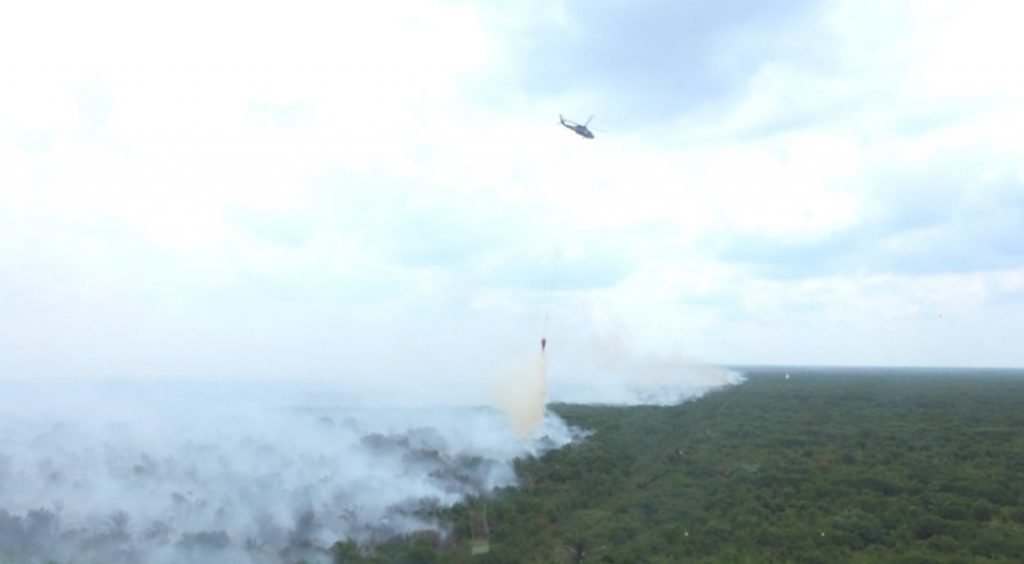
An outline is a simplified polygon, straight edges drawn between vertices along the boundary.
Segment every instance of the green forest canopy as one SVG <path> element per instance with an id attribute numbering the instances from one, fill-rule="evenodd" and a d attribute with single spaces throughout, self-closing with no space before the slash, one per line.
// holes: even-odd
<path id="1" fill-rule="evenodd" d="M 747 382 L 672 407 L 549 406 L 569 423 L 593 431 L 584 441 L 517 464 L 522 486 L 435 513 L 454 528 L 448 538 L 420 534 L 361 551 L 350 542 L 334 546 L 336 561 L 475 562 L 838 562 L 1024 561 L 1024 372 L 981 370 L 808 369 L 783 371 L 767 368 L 746 370 Z"/>

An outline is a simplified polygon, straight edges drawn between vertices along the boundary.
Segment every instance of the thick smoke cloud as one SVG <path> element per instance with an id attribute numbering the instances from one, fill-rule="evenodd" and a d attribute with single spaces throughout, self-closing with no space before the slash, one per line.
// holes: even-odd
<path id="1" fill-rule="evenodd" d="M 493 407 L 453 402 L 441 408 L 428 399 L 410 402 L 411 392 L 395 389 L 390 397 L 371 399 L 338 390 L 337 384 L 264 380 L 98 380 L 0 381 L 0 562 L 250 562 L 328 561 L 331 544 L 346 538 L 367 546 L 398 535 L 430 530 L 445 537 L 448 526 L 436 517 L 437 511 L 467 498 L 518 485 L 512 461 L 581 440 L 588 431 L 571 428 L 544 407 L 549 399 L 548 358 L 539 354 L 495 377 Z M 554 400 L 624 404 L 678 402 L 739 379 L 737 373 L 668 361 L 641 362 L 608 341 L 594 358 L 601 370 L 581 366 L 560 379 L 563 390 Z"/>
<path id="2" fill-rule="evenodd" d="M 292 385 L 240 382 L 213 386 L 196 382 L 0 384 L 0 524 L 0 560 L 80 562 L 276 562 L 301 558 L 317 561 L 335 541 L 345 538 L 368 544 L 393 535 L 423 530 L 445 533 L 444 524 L 432 519 L 430 510 L 516 483 L 511 460 L 565 445 L 574 435 L 559 418 L 547 414 L 528 437 L 520 438 L 501 412 L 487 407 L 392 409 L 346 407 L 309 389 L 305 400 Z"/>

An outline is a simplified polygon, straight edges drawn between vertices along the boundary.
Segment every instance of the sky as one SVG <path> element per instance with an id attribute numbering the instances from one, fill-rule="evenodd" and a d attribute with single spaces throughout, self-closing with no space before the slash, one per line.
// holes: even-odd
<path id="1" fill-rule="evenodd" d="M 373 2 L 15 3 L 0 12 L 0 375 L 19 378 L 53 377 L 324 378 L 386 393 L 397 384 L 433 390 L 437 381 L 479 389 L 481 377 L 535 354 L 541 335 L 548 337 L 550 392 L 562 398 L 600 372 L 642 372 L 676 364 L 1024 366 L 1024 65 L 1023 6 L 1013 1 L 607 1 L 394 1 Z M 597 138 L 588 141 L 559 126 L 558 114 L 582 122 L 592 115 Z"/>

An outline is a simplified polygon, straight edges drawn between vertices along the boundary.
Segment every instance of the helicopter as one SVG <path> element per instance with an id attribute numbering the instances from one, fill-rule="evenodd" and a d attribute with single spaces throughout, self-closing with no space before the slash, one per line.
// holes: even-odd
<path id="1" fill-rule="evenodd" d="M 575 122 L 564 119 L 560 114 L 559 118 L 562 125 L 572 130 L 583 138 L 593 139 L 594 135 L 587 126 L 594 116 L 592 116 L 583 124 L 579 124 Z"/>

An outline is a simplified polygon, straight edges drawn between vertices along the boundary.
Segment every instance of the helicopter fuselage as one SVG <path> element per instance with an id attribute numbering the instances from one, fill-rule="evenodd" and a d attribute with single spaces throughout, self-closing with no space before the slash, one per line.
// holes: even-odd
<path id="1" fill-rule="evenodd" d="M 583 137 L 590 139 L 593 139 L 594 137 L 593 133 L 587 128 L 581 125 L 570 126 L 575 132 Z"/>
<path id="2" fill-rule="evenodd" d="M 572 130 L 582 137 L 589 139 L 593 139 L 594 135 L 588 128 L 586 124 L 580 124 L 566 120 L 560 116 L 560 121 L 563 126 Z"/>

